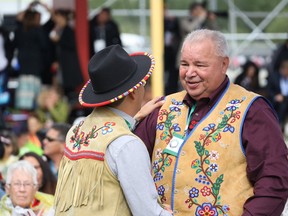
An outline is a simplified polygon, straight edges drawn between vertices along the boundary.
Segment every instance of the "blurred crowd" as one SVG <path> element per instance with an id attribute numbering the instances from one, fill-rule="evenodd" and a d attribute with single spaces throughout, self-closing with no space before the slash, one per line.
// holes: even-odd
<path id="1" fill-rule="evenodd" d="M 83 108 L 79 105 L 78 96 L 84 82 L 78 56 L 74 28 L 75 15 L 73 11 L 63 8 L 53 9 L 39 1 L 32 1 L 26 9 L 18 13 L 13 24 L 7 25 L 1 23 L 0 32 L 0 183 L 0 215 L 54 215 L 51 208 L 57 183 L 59 166 L 63 155 L 66 135 L 72 124 L 76 123 L 84 116 L 92 111 L 88 108 Z M 112 44 L 122 44 L 120 37 L 120 31 L 117 24 L 112 20 L 110 8 L 104 8 L 89 21 L 90 57 L 96 52 Z M 41 22 L 41 18 L 43 10 L 49 13 L 50 17 L 45 23 Z"/>
<path id="2" fill-rule="evenodd" d="M 28 116 L 33 112 L 38 116 L 42 124 L 47 125 L 50 121 L 61 122 L 66 122 L 70 120 L 69 115 L 77 105 L 77 96 L 80 88 L 83 83 L 83 79 L 78 58 L 74 30 L 70 23 L 73 18 L 73 12 L 63 9 L 52 10 L 45 5 L 39 2 L 32 2 L 26 10 L 17 14 L 14 29 L 9 31 L 2 26 L 0 34 L 0 56 L 1 60 L 0 75 L 0 103 L 2 118 L 2 123 L 7 121 L 6 117 L 11 119 L 16 118 L 14 114 L 23 114 Z M 50 13 L 50 19 L 44 24 L 40 23 L 41 17 L 41 13 L 35 9 L 40 5 Z M 16 81 L 16 86 L 8 86 L 11 80 Z"/>
<path id="3" fill-rule="evenodd" d="M 85 110 L 79 108 L 78 101 L 78 94 L 84 82 L 79 62 L 73 26 L 74 12 L 64 9 L 53 10 L 46 5 L 38 1 L 33 1 L 27 9 L 17 14 L 15 24 L 12 29 L 2 25 L 0 29 L 0 179 L 1 183 L 0 192 L 0 215 L 54 215 L 50 208 L 52 207 L 56 186 L 60 161 L 63 155 L 66 134 L 74 121 L 79 116 L 85 115 Z M 44 25 L 40 22 L 41 14 L 36 8 L 43 7 L 50 14 L 50 18 Z M 11 88 L 11 81 L 17 84 Z M 26 163 L 19 162 L 26 161 Z"/>
<path id="4" fill-rule="evenodd" d="M 4 188 L 9 191 L 9 197 L 13 200 L 13 187 L 24 188 L 30 188 L 32 208 L 34 212 L 47 211 L 46 216 L 50 214 L 48 210 L 49 202 L 44 203 L 51 198 L 46 194 L 54 195 L 57 181 L 58 168 L 63 154 L 66 133 L 78 117 L 84 116 L 91 111 L 79 107 L 78 94 L 84 82 L 78 58 L 73 25 L 74 12 L 64 9 L 53 10 L 40 2 L 33 1 L 26 10 L 17 14 L 17 27 L 11 32 L 0 25 L 0 178 L 1 182 L 0 197 L 8 198 Z M 180 45 L 187 34 L 195 29 L 204 28 L 219 30 L 217 23 L 218 17 L 227 17 L 225 13 L 208 11 L 205 4 L 193 2 L 189 7 L 189 14 L 183 18 L 171 16 L 167 4 L 165 4 L 164 33 L 165 95 L 176 92 L 181 89 L 178 79 L 178 74 Z M 241 71 L 233 82 L 266 97 L 277 112 L 283 132 L 288 119 L 288 39 L 274 51 L 269 65 L 264 65 L 268 71 L 267 85 L 261 85 L 259 79 L 259 73 L 261 66 L 249 59 L 241 66 Z M 103 8 L 98 14 L 89 21 L 89 40 L 90 55 L 112 44 L 122 44 L 118 25 L 112 18 L 110 8 Z M 50 13 L 50 19 L 44 24 L 40 24 L 41 14 L 35 8 L 40 5 Z M 25 183 L 21 178 L 11 182 L 21 170 L 30 170 L 27 178 L 29 183 Z M 17 87 L 11 89 L 8 84 L 12 80 L 17 80 Z M 29 164 L 37 170 L 35 181 L 35 175 Z M 30 163 L 18 163 L 25 160 Z M 15 167 L 8 167 L 15 163 Z M 147 101 L 152 97 L 148 96 Z M 24 209 L 25 204 L 21 205 Z"/>

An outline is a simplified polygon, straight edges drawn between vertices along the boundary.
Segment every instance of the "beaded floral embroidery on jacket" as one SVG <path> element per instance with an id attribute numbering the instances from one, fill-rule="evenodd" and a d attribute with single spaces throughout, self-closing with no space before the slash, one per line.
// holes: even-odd
<path id="1" fill-rule="evenodd" d="M 197 177 L 190 183 L 194 186 L 187 190 L 188 198 L 184 201 L 189 209 L 193 206 L 196 206 L 195 216 L 200 216 L 204 215 L 215 216 L 221 215 L 228 216 L 230 209 L 228 205 L 221 202 L 221 185 L 224 181 L 224 174 L 219 174 L 216 179 L 215 174 L 218 172 L 219 166 L 216 161 L 221 158 L 219 154 L 216 150 L 207 150 L 208 146 L 212 147 L 213 144 L 220 141 L 222 137 L 227 133 L 234 133 L 235 129 L 233 125 L 235 121 L 239 120 L 241 116 L 241 112 L 238 110 L 245 98 L 245 97 L 240 100 L 236 99 L 232 100 L 227 104 L 225 109 L 220 112 L 220 118 L 218 122 L 207 124 L 202 130 L 203 132 L 198 139 L 194 141 L 197 157 L 192 160 L 191 167 Z M 177 128 L 175 124 L 171 123 L 177 114 L 181 115 L 181 103 L 177 102 L 174 99 L 169 111 L 165 110 L 161 110 L 158 118 L 161 122 L 157 124 L 157 129 L 163 131 L 160 136 L 160 139 L 165 141 L 168 144 L 172 136 L 173 131 Z M 160 147 L 156 152 L 156 159 L 153 164 L 154 181 L 155 183 L 161 180 L 166 167 L 170 166 L 175 159 L 175 157 L 163 152 Z M 162 185 L 158 185 L 157 190 L 162 202 L 166 202 L 165 192 L 166 186 Z M 206 197 L 210 202 L 199 203 L 197 198 Z"/>
<path id="2" fill-rule="evenodd" d="M 174 132 L 178 132 L 177 133 L 181 132 L 181 128 L 180 128 L 178 123 L 172 124 L 172 122 L 176 117 L 181 115 L 181 110 L 184 106 L 183 102 L 181 101 L 177 101 L 174 99 L 171 100 L 172 104 L 169 106 L 169 110 L 165 109 L 160 110 L 160 112 L 158 116 L 159 122 L 156 126 L 156 130 L 159 130 L 163 132 L 160 135 L 160 139 L 165 141 L 166 144 L 168 144 L 172 138 Z M 175 158 L 168 154 L 162 153 L 162 149 L 157 149 L 156 156 L 158 160 L 154 161 L 153 166 L 154 178 L 153 176 L 154 182 L 160 181 L 163 177 L 162 173 L 160 173 L 165 171 L 165 167 L 169 167 L 174 159 Z M 165 187 L 161 185 L 161 186 L 157 188 L 158 192 L 159 195 L 162 203 L 166 203 L 165 191 Z"/>
<path id="3" fill-rule="evenodd" d="M 73 143 L 73 150 L 76 148 L 79 150 L 77 151 L 81 150 L 81 146 L 88 146 L 90 142 L 91 139 L 93 139 L 97 138 L 99 131 L 101 131 L 101 134 L 104 135 L 111 133 L 113 130 L 113 128 L 111 128 L 117 124 L 114 122 L 106 122 L 102 127 L 98 128 L 97 127 L 95 124 L 88 133 L 86 133 L 83 131 L 81 131 L 81 128 L 84 122 L 85 121 L 81 121 L 73 130 L 73 134 L 70 138 L 70 143 Z"/>
<path id="4" fill-rule="evenodd" d="M 166 140 L 164 141 L 168 144 L 171 139 L 173 136 L 173 132 L 180 132 L 181 130 L 178 123 L 176 123 L 172 125 L 172 121 L 176 118 L 174 117 L 181 115 L 181 110 L 183 107 L 184 106 L 182 101 L 177 101 L 174 99 L 172 99 L 172 105 L 170 105 L 169 110 L 163 109 L 160 112 L 158 116 L 158 119 L 161 121 L 156 125 L 156 129 L 159 130 L 163 131 L 160 136 L 161 140 Z"/>

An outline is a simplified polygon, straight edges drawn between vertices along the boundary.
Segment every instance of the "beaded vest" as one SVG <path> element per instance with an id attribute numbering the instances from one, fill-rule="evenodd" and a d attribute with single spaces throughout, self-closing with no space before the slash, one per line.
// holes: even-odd
<path id="1" fill-rule="evenodd" d="M 130 131 L 124 119 L 115 114 L 107 108 L 96 108 L 85 120 L 76 125 L 71 128 L 66 137 L 66 144 L 63 158 L 60 165 L 58 180 L 55 196 L 56 215 L 96 215 L 111 216 L 109 215 L 126 216 L 131 215 L 130 211 L 122 190 L 116 176 L 112 173 L 105 160 L 105 153 L 109 144 L 118 137 L 124 135 L 133 135 Z"/>
<path id="2" fill-rule="evenodd" d="M 251 104 L 258 96 L 237 85 L 229 83 L 227 87 L 211 110 L 197 123 L 189 134 L 186 134 L 186 123 L 189 115 L 189 108 L 182 102 L 186 92 L 182 92 L 171 95 L 166 98 L 165 103 L 160 109 L 157 121 L 155 145 L 152 157 L 152 164 L 153 168 L 152 173 L 161 201 L 171 205 L 175 215 L 194 215 L 199 216 L 206 215 L 213 216 L 220 215 L 239 216 L 243 211 L 243 205 L 247 198 L 253 195 L 253 190 L 246 175 L 246 165 L 245 153 L 242 146 L 241 139 L 241 133 L 244 120 L 247 112 Z M 173 153 L 173 149 L 179 148 L 179 149 Z M 176 143 L 174 137 L 178 138 Z"/>

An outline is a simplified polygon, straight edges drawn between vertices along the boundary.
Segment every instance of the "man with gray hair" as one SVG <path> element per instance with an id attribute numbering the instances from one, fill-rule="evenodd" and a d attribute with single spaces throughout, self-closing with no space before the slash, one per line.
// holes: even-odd
<path id="1" fill-rule="evenodd" d="M 226 74 L 229 65 L 228 48 L 224 35 L 217 31 L 204 29 L 191 32 L 185 39 L 182 47 L 179 74 L 184 91 L 167 96 L 161 108 L 155 110 L 140 123 L 135 132 L 144 142 L 150 152 L 153 168 L 152 172 L 162 203 L 170 204 L 175 215 L 235 215 L 239 216 L 264 215 L 280 216 L 283 210 L 288 194 L 288 177 L 287 148 L 275 113 L 265 98 L 232 83 Z"/>
<path id="2" fill-rule="evenodd" d="M 53 203 L 53 196 L 51 195 L 45 194 L 38 192 L 37 171 L 29 162 L 25 161 L 17 161 L 9 166 L 7 173 L 6 184 L 5 186 L 7 194 L 2 197 L 0 204 L 0 215 L 2 216 L 11 215 L 16 216 L 31 215 L 29 216 L 38 215 L 42 215 L 44 216 L 49 215 L 53 215 L 53 209 L 51 208 Z"/>

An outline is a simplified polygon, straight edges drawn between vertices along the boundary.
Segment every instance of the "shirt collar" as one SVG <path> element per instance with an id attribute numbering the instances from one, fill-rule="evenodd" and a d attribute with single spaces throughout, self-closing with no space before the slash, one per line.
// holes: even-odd
<path id="1" fill-rule="evenodd" d="M 191 96 L 187 93 L 184 98 L 183 101 L 188 107 L 192 107 L 196 102 L 199 104 L 199 103 L 212 104 L 214 103 L 225 89 L 229 81 L 229 79 L 227 75 L 224 81 L 222 83 L 209 97 L 201 98 L 199 101 L 196 101 L 190 97 Z"/>
<path id="2" fill-rule="evenodd" d="M 121 117 L 130 124 L 130 130 L 133 130 L 134 129 L 136 124 L 136 120 L 132 117 L 126 113 L 118 109 L 116 109 L 112 107 L 106 107 L 115 114 Z"/>

